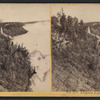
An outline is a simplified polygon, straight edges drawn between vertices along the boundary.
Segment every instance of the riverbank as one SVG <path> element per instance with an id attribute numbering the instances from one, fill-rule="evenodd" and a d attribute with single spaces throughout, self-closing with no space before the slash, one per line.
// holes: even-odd
<path id="1" fill-rule="evenodd" d="M 34 67 L 35 67 L 37 74 L 33 76 L 30 80 L 31 82 L 31 86 L 30 84 L 31 91 L 40 92 L 46 91 L 50 91 L 50 22 L 48 21 L 44 22 L 40 22 L 33 24 L 27 24 L 24 26 L 22 27 L 27 30 L 28 30 L 27 34 L 24 34 L 19 36 L 15 36 L 13 39 L 14 44 L 19 44 L 24 46 L 22 47 L 25 47 L 28 51 L 30 55 L 31 63 L 31 68 L 34 69 Z M 45 77 L 45 81 L 44 79 Z"/>

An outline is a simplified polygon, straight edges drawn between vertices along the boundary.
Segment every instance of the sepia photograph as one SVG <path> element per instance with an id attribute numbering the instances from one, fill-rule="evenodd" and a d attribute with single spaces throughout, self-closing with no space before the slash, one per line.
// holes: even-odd
<path id="1" fill-rule="evenodd" d="M 52 48 L 52 91 L 64 92 L 85 91 L 100 91 L 100 5 L 98 4 L 64 4 L 54 5 L 52 3 L 51 8 L 51 28 Z"/>
<path id="2" fill-rule="evenodd" d="M 1 12 L 0 19 L 0 92 L 49 92 L 50 90 L 50 5 L 48 4 L 44 5 L 46 4 L 0 4 L 0 14 Z"/>

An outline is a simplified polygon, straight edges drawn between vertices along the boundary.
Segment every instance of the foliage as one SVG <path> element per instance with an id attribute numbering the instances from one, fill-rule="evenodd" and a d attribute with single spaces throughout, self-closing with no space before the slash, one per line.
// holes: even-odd
<path id="1" fill-rule="evenodd" d="M 83 20 L 81 20 L 79 21 L 75 16 L 74 18 L 70 16 L 66 16 L 66 15 L 62 9 L 61 12 L 56 15 L 58 16 L 54 16 L 51 18 L 52 22 L 51 24 L 52 24 L 51 32 L 52 38 L 52 56 L 53 66 L 55 70 L 54 73 L 58 70 L 57 67 L 58 66 L 60 66 L 62 70 L 62 66 L 65 69 L 67 69 L 69 68 L 72 72 L 73 73 L 75 74 L 74 70 L 72 71 L 73 67 L 77 72 L 77 74 L 80 73 L 80 76 L 84 77 L 88 82 L 91 78 L 94 82 L 95 80 L 94 85 L 91 83 L 92 85 L 89 86 L 91 90 L 92 89 L 97 90 L 99 89 L 100 91 L 100 86 L 95 87 L 96 83 L 95 84 L 96 80 L 98 83 L 96 84 L 99 84 L 100 78 L 99 72 L 100 74 L 100 68 L 98 60 L 100 57 L 100 53 L 96 47 L 98 39 L 94 37 L 90 34 L 89 34 L 87 30 L 89 25 L 83 22 Z M 66 70 L 66 74 L 65 79 L 68 79 L 67 76 L 68 73 L 71 74 Z M 92 29 L 89 29 L 93 31 L 93 27 L 89 27 Z M 68 82 L 66 82 L 66 87 L 68 84 Z M 86 88 L 82 90 L 89 90 Z M 98 75 L 98 79 L 94 79 L 97 77 Z M 85 83 L 85 86 L 87 86 L 87 83 Z M 56 64 L 54 63 L 55 61 L 56 63 Z M 56 20 L 53 19 L 55 18 Z M 78 83 L 77 85 L 79 85 Z M 70 89 L 71 91 L 71 88 Z"/>
<path id="2" fill-rule="evenodd" d="M 12 42 L 11 41 L 10 39 L 4 36 L 0 33 L 0 85 L 4 88 L 8 90 L 6 91 L 13 91 L 11 92 L 18 91 L 27 91 L 28 89 L 29 84 L 29 80 L 31 76 L 30 77 L 31 71 L 31 67 L 30 63 L 29 54 L 27 50 L 27 49 L 20 45 L 17 45 Z M 13 30 L 16 28 L 12 29 L 14 28 L 11 29 Z M 15 29 L 17 30 L 20 28 Z M 9 32 L 10 36 L 12 33 L 10 34 Z M 0 91 L 4 91 L 2 90 L 0 90 Z M 9 31 L 9 28 L 8 29 Z"/>
<path id="3" fill-rule="evenodd" d="M 10 22 L 8 23 L 0 23 L 0 26 L 4 27 L 3 28 L 4 33 L 11 36 L 15 36 L 27 33 L 27 29 L 26 31 L 23 27 L 24 24 L 23 23 L 15 22 Z"/>

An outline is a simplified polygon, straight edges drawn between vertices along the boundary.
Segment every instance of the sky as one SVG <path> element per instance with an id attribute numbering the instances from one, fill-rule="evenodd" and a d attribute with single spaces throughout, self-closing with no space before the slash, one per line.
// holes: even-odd
<path id="1" fill-rule="evenodd" d="M 50 4 L 0 4 L 0 23 L 1 21 L 4 22 L 26 22 L 30 21 L 45 20 L 50 20 Z M 55 4 L 51 4 L 51 14 L 52 16 L 57 14 L 57 12 L 61 11 L 62 6 L 64 10 L 64 13 L 65 11 L 66 15 L 69 15 L 73 17 L 77 17 L 80 21 L 81 19 L 85 22 L 87 22 L 100 21 L 100 4 L 63 4 L 65 5 L 59 4 L 60 5 Z"/>
<path id="2" fill-rule="evenodd" d="M 80 21 L 81 19 L 85 22 L 89 22 L 100 21 L 100 4 L 67 4 L 61 5 L 63 4 L 57 5 L 55 5 L 55 4 L 51 6 L 51 15 L 54 16 L 52 15 L 57 15 L 57 12 L 61 11 L 61 9 L 62 7 L 64 11 L 67 16 L 69 15 L 73 17 L 77 17 Z"/>
<path id="3" fill-rule="evenodd" d="M 26 22 L 30 21 L 43 20 L 50 20 L 50 5 L 48 4 L 0 4 L 0 14 L 1 12 L 0 17 L 0 21 L 5 22 Z"/>

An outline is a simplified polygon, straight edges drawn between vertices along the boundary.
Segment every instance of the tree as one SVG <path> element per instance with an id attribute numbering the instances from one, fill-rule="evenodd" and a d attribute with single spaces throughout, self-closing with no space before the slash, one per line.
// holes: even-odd
<path id="1" fill-rule="evenodd" d="M 65 30 L 66 25 L 65 27 L 66 20 L 66 16 L 64 12 L 63 13 L 63 8 L 62 8 L 60 20 L 61 30 L 63 33 Z"/>
<path id="2" fill-rule="evenodd" d="M 51 17 L 51 24 L 55 26 L 53 27 L 57 27 L 58 19 L 56 16 L 52 16 L 54 17 Z"/>
<path id="3" fill-rule="evenodd" d="M 84 25 L 83 20 L 80 20 L 80 24 L 79 22 L 80 26 L 83 26 Z"/>

